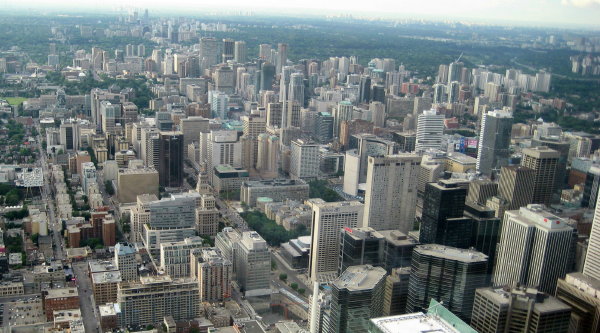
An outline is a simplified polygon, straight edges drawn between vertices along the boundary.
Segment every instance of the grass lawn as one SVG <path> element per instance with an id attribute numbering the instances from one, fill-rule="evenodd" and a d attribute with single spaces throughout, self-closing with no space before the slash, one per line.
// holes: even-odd
<path id="1" fill-rule="evenodd" d="M 3 99 L 7 101 L 10 105 L 17 106 L 28 99 L 29 98 L 19 97 L 0 97 L 0 99 Z"/>

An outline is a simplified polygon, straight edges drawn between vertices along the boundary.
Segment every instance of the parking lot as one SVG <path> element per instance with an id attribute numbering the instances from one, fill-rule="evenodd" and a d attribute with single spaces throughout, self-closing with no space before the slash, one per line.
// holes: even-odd
<path id="1" fill-rule="evenodd" d="M 43 312 L 42 303 L 41 298 L 37 297 L 21 298 L 16 298 L 6 303 L 0 305 L 0 326 L 9 326 L 13 327 L 18 326 L 30 325 L 38 323 L 45 323 L 46 319 Z"/>

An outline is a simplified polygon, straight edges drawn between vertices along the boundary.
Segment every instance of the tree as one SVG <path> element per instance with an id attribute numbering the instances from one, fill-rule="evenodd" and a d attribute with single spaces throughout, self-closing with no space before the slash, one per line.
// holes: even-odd
<path id="1" fill-rule="evenodd" d="M 294 282 L 290 284 L 290 286 L 293 290 L 297 290 L 298 288 L 298 284 Z"/>
<path id="2" fill-rule="evenodd" d="M 279 275 L 279 279 L 283 281 L 287 280 L 287 274 L 283 273 L 282 273 Z"/>
<path id="3" fill-rule="evenodd" d="M 106 182 L 105 180 L 105 186 L 106 192 L 111 196 L 115 194 L 114 189 L 111 181 L 107 180 Z"/>
<path id="4" fill-rule="evenodd" d="M 271 268 L 272 270 L 276 270 L 277 269 L 277 265 L 275 261 L 276 260 L 271 260 Z"/>
<path id="5" fill-rule="evenodd" d="M 306 290 L 303 288 L 299 288 L 298 291 L 299 294 L 304 295 Z"/>

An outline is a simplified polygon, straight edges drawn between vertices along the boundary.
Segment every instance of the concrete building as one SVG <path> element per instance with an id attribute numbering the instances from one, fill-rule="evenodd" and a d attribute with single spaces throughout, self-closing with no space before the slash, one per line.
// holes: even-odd
<path id="1" fill-rule="evenodd" d="M 583 333 L 586 332 L 600 332 L 600 280 L 594 278 L 578 272 L 566 274 L 566 278 L 558 280 L 556 292 L 556 298 L 571 307 L 571 323 L 569 332 Z"/>
<path id="2" fill-rule="evenodd" d="M 367 181 L 368 159 L 371 156 L 384 156 L 394 154 L 395 144 L 393 141 L 386 140 L 371 134 L 357 134 L 350 136 L 348 146 L 349 150 L 346 151 L 346 155 L 344 159 L 344 180 L 343 191 L 348 194 L 356 196 L 360 187 Z"/>
<path id="3" fill-rule="evenodd" d="M 188 147 L 193 141 L 198 141 L 200 133 L 204 133 L 209 132 L 209 119 L 202 117 L 197 116 L 193 116 L 185 119 L 180 119 L 180 128 L 183 135 L 184 147 Z M 187 157 L 187 153 L 188 152 L 184 151 L 184 157 Z"/>
<path id="4" fill-rule="evenodd" d="M 423 151 L 429 148 L 434 149 L 439 149 L 441 145 L 444 126 L 444 115 L 440 114 L 438 115 L 436 109 L 424 111 L 418 117 L 417 125 L 415 150 L 418 152 Z"/>
<path id="5" fill-rule="evenodd" d="M 221 164 L 213 167 L 212 185 L 216 193 L 234 191 L 240 190 L 242 184 L 249 180 L 249 172 L 245 169 L 237 167 L 237 168 L 232 166 L 228 164 Z"/>
<path id="6" fill-rule="evenodd" d="M 115 245 L 115 256 L 114 260 L 117 268 L 121 275 L 121 279 L 124 281 L 133 281 L 137 280 L 138 276 L 138 270 L 136 256 L 136 251 L 134 245 L 129 243 L 119 243 Z"/>
<path id="7" fill-rule="evenodd" d="M 79 294 L 77 288 L 73 287 L 65 287 L 63 288 L 53 288 L 43 291 L 42 296 L 42 304 L 47 321 L 52 321 L 54 311 L 73 309 L 79 308 L 80 304 L 79 298 Z"/>
<path id="8" fill-rule="evenodd" d="M 495 172 L 497 173 L 502 166 L 507 166 L 510 153 L 509 146 L 513 121 L 512 112 L 501 110 L 490 111 L 484 114 L 481 121 L 481 131 L 479 137 L 477 160 L 477 171 L 483 174 L 490 176 Z"/>
<path id="9" fill-rule="evenodd" d="M 246 295 L 261 295 L 266 293 L 270 293 L 270 282 L 271 256 L 266 242 L 257 232 L 251 231 L 242 232 L 242 237 L 238 243 L 233 244 L 235 256 L 234 257 L 235 262 L 236 278 L 240 287 L 244 290 Z"/>
<path id="10" fill-rule="evenodd" d="M 531 204 L 526 207 L 522 207 L 517 211 L 507 211 L 504 216 L 493 280 L 495 286 L 511 285 L 515 283 L 526 286 L 535 286 L 541 291 L 552 294 L 556 289 L 557 280 L 564 277 L 573 265 L 575 233 L 574 229 L 566 223 L 566 221 L 546 211 L 543 206 Z"/>
<path id="11" fill-rule="evenodd" d="M 484 179 L 473 180 L 469 185 L 468 192 L 466 199 L 466 203 L 475 203 L 479 205 L 485 205 L 486 201 L 490 198 L 497 194 L 498 190 L 498 184 L 490 180 Z"/>
<path id="12" fill-rule="evenodd" d="M 295 180 L 279 179 L 273 180 L 247 181 L 241 184 L 240 200 L 251 207 L 255 207 L 257 198 L 266 197 L 273 199 L 274 202 L 281 202 L 287 200 L 303 201 L 309 198 L 309 185 L 304 181 L 299 179 Z"/>
<path id="13" fill-rule="evenodd" d="M 92 287 L 94 297 L 96 304 L 100 304 L 113 303 L 117 301 L 117 296 L 118 284 L 122 282 L 121 275 L 119 271 L 109 271 L 103 272 L 91 273 Z"/>
<path id="14" fill-rule="evenodd" d="M 161 131 L 159 135 L 159 161 L 157 170 L 159 174 L 159 182 L 162 187 L 178 187 L 183 186 L 183 169 L 184 140 L 183 133 L 178 131 Z"/>
<path id="15" fill-rule="evenodd" d="M 476 290 L 471 321 L 471 327 L 482 333 L 505 332 L 569 332 L 569 322 L 571 314 L 571 309 L 568 305 L 553 297 L 545 295 L 534 288 L 517 288 L 507 289 L 481 288 Z"/>
<path id="16" fill-rule="evenodd" d="M 473 305 L 475 290 L 486 285 L 486 276 L 488 261 L 488 257 L 478 251 L 460 249 L 434 244 L 418 246 L 414 249 L 409 284 L 409 292 L 406 312 L 410 313 L 427 309 L 428 304 L 432 298 L 444 303 L 452 313 L 467 320 L 470 318 Z"/>
<path id="17" fill-rule="evenodd" d="M 219 228 L 220 214 L 219 210 L 216 207 L 216 200 L 214 196 L 209 194 L 201 194 L 200 206 L 196 208 L 196 229 L 199 235 L 212 237 L 216 236 Z"/>
<path id="18" fill-rule="evenodd" d="M 319 145 L 311 142 L 300 139 L 291 142 L 290 176 L 294 179 L 314 179 L 318 178 L 320 165 L 319 160 Z"/>
<path id="19" fill-rule="evenodd" d="M 391 274 L 386 277 L 384 293 L 383 310 L 382 315 L 389 316 L 401 314 L 405 313 L 408 299 L 408 294 L 410 271 L 410 267 L 400 267 L 392 270 Z"/>
<path id="20" fill-rule="evenodd" d="M 330 281 L 336 278 L 339 265 L 339 250 L 340 232 L 344 227 L 353 228 L 357 227 L 363 218 L 364 205 L 357 201 L 345 202 L 337 202 L 327 203 L 321 200 L 316 200 L 312 202 L 313 215 L 311 237 L 311 246 L 309 266 L 309 275 L 312 281 Z"/>
<path id="21" fill-rule="evenodd" d="M 584 274 L 597 280 L 600 280 L 600 204 L 596 203 L 591 233 L 590 234 L 588 248 L 586 256 L 585 264 L 583 270 Z M 598 196 L 599 200 L 600 202 L 600 196 Z"/>
<path id="22" fill-rule="evenodd" d="M 386 273 L 384 269 L 380 267 L 373 267 L 368 265 L 350 266 L 340 277 L 333 281 L 332 286 L 332 293 L 331 306 L 330 310 L 325 313 L 322 325 L 324 333 L 368 332 L 368 319 L 380 316 L 383 310 L 384 286 Z"/>
<path id="23" fill-rule="evenodd" d="M 144 326 L 161 322 L 167 316 L 171 316 L 175 320 L 187 320 L 191 318 L 196 318 L 201 314 L 198 286 L 196 279 L 182 279 L 176 280 L 172 279 L 167 275 L 160 276 L 153 276 L 141 277 L 139 282 L 124 283 L 119 286 L 117 299 L 117 303 L 120 309 L 120 313 L 118 313 L 119 327 L 125 327 L 129 325 L 140 325 Z"/>
<path id="24" fill-rule="evenodd" d="M 200 296 L 200 301 L 213 303 L 228 300 L 231 296 L 231 283 L 233 276 L 233 266 L 232 262 L 225 258 L 218 248 L 203 248 L 191 252 L 191 276 L 198 280 Z"/>
<path id="25" fill-rule="evenodd" d="M 411 154 L 402 154 L 377 157 L 370 156 L 368 160 L 364 215 L 362 225 L 371 227 L 376 230 L 384 230 L 397 229 L 405 233 L 411 232 L 414 222 L 416 209 L 417 193 L 418 169 L 422 158 L 417 155 Z"/>
<path id="26" fill-rule="evenodd" d="M 190 267 L 191 260 L 190 254 L 195 250 L 203 247 L 203 240 L 199 237 L 191 237 L 179 242 L 163 243 L 160 244 L 160 269 L 173 278 L 177 278 L 190 277 L 191 272 Z"/>
<path id="27" fill-rule="evenodd" d="M 384 236 L 370 227 L 354 228 L 345 227 L 341 230 L 340 243 L 338 276 L 345 272 L 350 266 L 367 265 L 380 267 L 384 267 L 384 252 L 385 240 Z"/>
<path id="28" fill-rule="evenodd" d="M 527 205 L 533 203 L 533 192 L 535 176 L 535 171 L 532 169 L 518 165 L 502 167 L 500 171 L 500 178 L 498 188 L 498 196 L 507 202 L 506 210 L 515 210 Z"/>
<path id="29" fill-rule="evenodd" d="M 136 202 L 138 196 L 143 194 L 154 195 L 159 195 L 159 173 L 153 168 L 128 168 L 126 169 L 119 169 L 117 182 L 118 184 L 117 197 L 120 203 L 129 203 Z"/>
<path id="30" fill-rule="evenodd" d="M 544 146 L 523 149 L 522 155 L 521 165 L 534 170 L 533 193 L 532 203 L 549 205 L 551 203 L 553 194 L 555 190 L 555 180 L 560 154 L 559 152 Z"/>

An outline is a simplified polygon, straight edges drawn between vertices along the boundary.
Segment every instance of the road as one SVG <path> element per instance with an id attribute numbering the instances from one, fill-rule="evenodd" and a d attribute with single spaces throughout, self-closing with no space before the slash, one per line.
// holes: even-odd
<path id="1" fill-rule="evenodd" d="M 296 282 L 299 288 L 305 289 L 305 296 L 300 295 L 290 287 L 284 283 L 278 283 L 277 286 L 283 287 L 294 294 L 302 298 L 306 298 L 312 294 L 312 288 L 306 285 L 305 282 L 297 277 L 299 273 L 298 271 L 289 268 L 289 267 L 283 260 L 276 250 L 272 250 L 271 257 L 276 262 L 277 266 L 277 270 L 271 273 L 275 276 L 271 277 L 277 282 L 279 278 L 279 273 L 283 273 L 287 275 L 287 281 L 291 283 Z"/>
<path id="2" fill-rule="evenodd" d="M 220 212 L 221 216 L 225 219 L 229 220 L 229 221 L 232 226 L 234 225 L 242 232 L 251 230 L 244 219 L 242 218 L 236 210 L 230 207 L 222 200 L 216 196 L 216 204 Z"/>
<path id="3" fill-rule="evenodd" d="M 100 332 L 99 322 L 93 294 L 91 281 L 89 275 L 87 261 L 80 262 L 76 262 L 72 264 L 74 273 L 76 277 L 80 301 L 80 307 L 83 319 L 85 330 L 85 332 Z"/>

